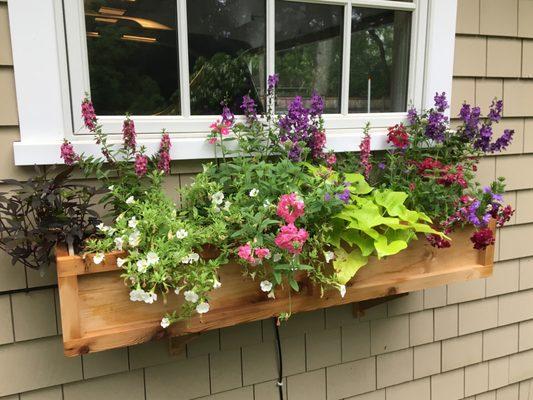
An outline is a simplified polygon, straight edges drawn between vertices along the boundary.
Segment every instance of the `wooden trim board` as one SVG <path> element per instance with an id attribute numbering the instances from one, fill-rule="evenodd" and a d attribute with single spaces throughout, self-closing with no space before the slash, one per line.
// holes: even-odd
<path id="1" fill-rule="evenodd" d="M 452 247 L 447 249 L 434 249 L 423 239 L 412 242 L 408 249 L 394 256 L 379 260 L 373 258 L 347 285 L 346 295 L 343 299 L 337 290 L 326 291 L 322 297 L 309 281 L 304 279 L 300 283 L 300 293 L 289 293 L 288 288 L 276 291 L 276 299 L 268 299 L 260 289 L 258 283 L 242 276 L 240 266 L 232 262 L 220 268 L 219 275 L 222 287 L 210 294 L 211 309 L 207 314 L 194 316 L 187 321 L 175 324 L 166 329 L 161 328 L 160 321 L 164 314 L 179 307 L 184 299 L 172 293 L 150 305 L 129 300 L 129 291 L 115 262 L 120 253 L 109 253 L 102 265 L 94 265 L 89 257 L 69 256 L 65 248 L 58 247 L 56 253 L 63 331 L 64 350 L 67 357 L 142 343 L 154 339 L 187 335 L 273 317 L 285 312 L 297 313 L 404 293 L 456 282 L 487 277 L 491 275 L 493 266 L 493 245 L 483 251 L 473 250 L 470 238 L 473 230 L 467 229 L 452 234 Z"/>

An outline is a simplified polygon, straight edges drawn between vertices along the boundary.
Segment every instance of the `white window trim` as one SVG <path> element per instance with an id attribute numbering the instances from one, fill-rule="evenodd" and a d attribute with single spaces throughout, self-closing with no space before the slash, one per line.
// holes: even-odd
<path id="1" fill-rule="evenodd" d="M 98 149 L 91 136 L 79 134 L 79 128 L 73 129 L 71 108 L 75 102 L 79 110 L 79 101 L 71 100 L 67 62 L 67 52 L 64 19 L 77 20 L 83 29 L 84 25 L 83 15 L 70 13 L 73 7 L 66 7 L 64 16 L 61 0 L 18 0 L 9 3 L 9 13 L 21 140 L 14 143 L 15 165 L 25 165 L 61 163 L 59 148 L 64 139 L 72 140 L 77 152 L 98 155 Z M 413 14 L 408 96 L 416 107 L 431 107 L 435 91 L 445 91 L 451 96 L 457 0 L 414 0 L 416 7 Z M 347 114 L 348 83 L 349 54 L 343 51 L 342 67 L 341 114 L 327 114 L 325 118 L 328 148 L 338 151 L 349 151 L 358 150 L 363 126 L 368 121 L 372 123 L 373 149 L 386 149 L 386 128 L 404 120 L 405 113 Z M 189 117 L 188 103 L 182 107 L 182 116 L 157 117 L 141 116 L 134 117 L 138 132 L 157 132 L 164 125 L 171 134 L 172 145 L 171 159 L 205 159 L 214 157 L 213 148 L 204 140 L 213 116 Z M 413 9 L 413 3 L 382 0 L 295 0 L 300 1 L 339 4 L 345 6 L 345 29 L 350 29 L 351 19 L 351 6 L 366 6 L 401 9 Z M 180 52 L 180 62 L 181 76 L 188 77 L 188 63 L 186 25 L 178 23 Z M 274 44 L 274 0 L 267 0 L 267 39 L 267 54 L 273 54 Z M 149 151 L 156 151 L 160 136 L 151 134 L 140 134 L 137 142 L 146 146 Z M 122 117 L 104 117 L 105 129 L 112 133 L 120 132 Z M 267 56 L 267 75 L 274 72 L 274 58 Z M 180 79 L 181 93 L 188 93 L 188 79 Z M 78 60 L 83 60 L 87 53 L 84 47 L 78 46 Z M 177 0 L 179 15 L 185 12 L 185 0 Z M 111 134 L 110 142 L 120 141 L 120 135 Z M 349 39 L 342 43 L 345 51 L 350 46 Z M 67 40 L 81 40 L 70 35 Z M 69 0 L 64 3 L 71 3 L 75 0 Z"/>

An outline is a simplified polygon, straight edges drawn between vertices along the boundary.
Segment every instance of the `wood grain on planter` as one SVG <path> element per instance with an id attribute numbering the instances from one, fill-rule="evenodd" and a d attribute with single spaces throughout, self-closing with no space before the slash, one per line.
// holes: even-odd
<path id="1" fill-rule="evenodd" d="M 242 276 L 241 266 L 233 262 L 220 268 L 221 289 L 212 291 L 210 298 L 211 311 L 164 329 L 160 325 L 161 318 L 167 312 L 176 309 L 183 302 L 183 298 L 172 293 L 152 304 L 129 301 L 129 289 L 121 277 L 121 270 L 114 264 L 120 253 L 108 253 L 102 265 L 94 265 L 89 256 L 85 260 L 80 256 L 69 256 L 65 248 L 59 247 L 56 252 L 65 355 L 71 356 L 137 344 L 158 338 L 186 335 L 276 316 L 283 312 L 302 312 L 434 287 L 449 283 L 486 277 L 492 274 L 494 246 L 490 246 L 484 251 L 473 250 L 470 238 L 472 229 L 466 229 L 452 234 L 453 244 L 450 249 L 434 249 L 422 238 L 411 243 L 408 249 L 396 255 L 380 260 L 373 258 L 347 285 L 346 296 L 342 298 L 337 290 L 328 290 L 322 295 L 306 278 L 300 281 L 300 292 L 277 291 L 275 300 L 270 299 L 260 290 L 258 282 Z"/>

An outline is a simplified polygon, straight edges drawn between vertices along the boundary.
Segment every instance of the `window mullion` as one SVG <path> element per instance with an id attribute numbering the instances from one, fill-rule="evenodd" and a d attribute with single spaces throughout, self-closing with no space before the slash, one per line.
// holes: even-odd
<path id="1" fill-rule="evenodd" d="M 189 74 L 188 47 L 187 13 L 186 0 L 177 0 L 177 18 L 178 40 L 179 68 L 180 88 L 181 110 L 181 115 L 184 117 L 189 117 L 191 113 L 190 108 L 190 97 Z"/>
<path id="2" fill-rule="evenodd" d="M 349 106 L 349 95 L 350 61 L 351 37 L 351 18 L 352 8 L 351 1 L 347 1 L 349 2 L 345 5 L 344 14 L 343 39 L 342 66 L 341 83 L 341 114 L 345 115 L 348 114 Z"/>
<path id="3" fill-rule="evenodd" d="M 265 80 L 269 76 L 275 73 L 275 0 L 266 0 L 266 75 Z"/>

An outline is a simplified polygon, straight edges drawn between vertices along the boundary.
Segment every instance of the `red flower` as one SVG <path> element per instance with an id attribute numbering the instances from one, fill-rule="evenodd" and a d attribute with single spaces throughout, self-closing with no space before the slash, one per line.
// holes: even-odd
<path id="1" fill-rule="evenodd" d="M 474 244 L 474 248 L 478 250 L 482 250 L 486 249 L 489 245 L 493 245 L 495 243 L 495 239 L 492 230 L 489 228 L 484 228 L 475 232 L 470 239 Z"/>
<path id="2" fill-rule="evenodd" d="M 449 248 L 452 244 L 447 240 L 438 235 L 434 234 L 429 234 L 431 235 L 426 235 L 426 237 L 431 246 L 438 248 Z"/>
<path id="3" fill-rule="evenodd" d="M 396 147 L 402 149 L 406 149 L 409 144 L 409 137 L 407 133 L 403 124 L 398 124 L 393 127 L 388 127 L 388 137 L 387 142 L 392 144 Z"/>

